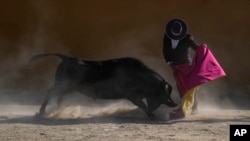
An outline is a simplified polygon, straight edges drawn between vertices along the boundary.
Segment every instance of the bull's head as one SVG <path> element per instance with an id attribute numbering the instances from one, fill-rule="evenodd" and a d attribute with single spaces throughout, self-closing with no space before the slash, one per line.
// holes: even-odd
<path id="1" fill-rule="evenodd" d="M 177 104 L 172 100 L 171 96 L 172 90 L 172 86 L 170 84 L 166 84 L 165 87 L 165 93 L 163 98 L 162 99 L 164 104 L 165 104 L 170 107 L 172 107 L 172 108 L 177 106 Z"/>

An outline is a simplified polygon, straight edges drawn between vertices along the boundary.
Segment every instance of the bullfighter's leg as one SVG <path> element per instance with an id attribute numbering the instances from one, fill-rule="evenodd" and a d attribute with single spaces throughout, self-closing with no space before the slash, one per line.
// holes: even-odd
<path id="1" fill-rule="evenodd" d="M 154 114 L 148 110 L 148 109 L 146 105 L 142 100 L 143 99 L 131 99 L 131 100 L 134 104 L 140 108 L 146 113 L 149 118 L 155 118 Z"/>
<path id="2" fill-rule="evenodd" d="M 197 94 L 194 94 L 194 105 L 193 105 L 191 114 L 194 115 L 198 113 L 198 107 L 197 98 Z"/>

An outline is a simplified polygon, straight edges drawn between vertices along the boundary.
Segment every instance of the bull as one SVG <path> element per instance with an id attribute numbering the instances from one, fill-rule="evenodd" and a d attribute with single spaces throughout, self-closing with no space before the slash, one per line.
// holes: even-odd
<path id="1" fill-rule="evenodd" d="M 52 88 L 48 90 L 44 100 L 40 108 L 39 115 L 44 115 L 46 107 L 52 95 L 57 95 L 57 106 L 60 107 L 64 96 L 72 92 L 79 92 L 85 95 L 94 99 L 127 99 L 140 108 L 146 113 L 149 118 L 153 118 L 155 117 L 153 113 L 162 103 L 170 107 L 175 107 L 177 104 L 171 99 L 172 86 L 168 83 L 157 73 L 148 67 L 137 59 L 133 58 L 122 58 L 99 61 L 95 61 L 85 60 L 64 55 L 56 53 L 52 54 L 40 54 L 36 55 L 31 58 L 31 62 L 40 58 L 53 55 L 61 58 L 62 61 L 57 68 L 55 75 L 55 82 Z"/>

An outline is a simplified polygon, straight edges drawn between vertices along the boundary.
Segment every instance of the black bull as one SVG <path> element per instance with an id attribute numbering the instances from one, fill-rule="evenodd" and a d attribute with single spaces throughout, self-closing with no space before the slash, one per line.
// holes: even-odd
<path id="1" fill-rule="evenodd" d="M 124 58 L 101 61 L 89 61 L 71 57 L 59 54 L 39 54 L 30 59 L 32 61 L 45 56 L 54 55 L 62 58 L 62 61 L 58 67 L 55 76 L 55 83 L 53 87 L 49 90 L 46 96 L 40 109 L 39 115 L 44 115 L 46 107 L 51 96 L 55 94 L 58 96 L 57 105 L 60 106 L 63 98 L 66 94 L 76 91 L 88 96 L 94 99 L 125 99 L 129 100 L 140 108 L 146 113 L 148 117 L 154 117 L 152 112 L 156 110 L 162 103 L 170 107 L 175 107 L 176 105 L 170 96 L 172 90 L 172 86 L 165 81 L 160 75 L 145 65 L 140 61 L 136 59 L 132 58 Z M 146 98 L 146 103 L 142 100 Z"/>

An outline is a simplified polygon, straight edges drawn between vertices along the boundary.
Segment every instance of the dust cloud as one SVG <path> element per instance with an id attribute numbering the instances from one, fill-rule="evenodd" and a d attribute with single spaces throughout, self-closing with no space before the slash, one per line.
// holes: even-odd
<path id="1" fill-rule="evenodd" d="M 0 140 L 35 140 L 39 141 L 50 140 L 122 140 L 126 141 L 137 140 L 171 140 L 175 141 L 184 140 L 229 140 L 229 125 L 249 124 L 250 92 L 250 58 L 249 54 L 250 20 L 249 16 L 250 10 L 250 1 L 243 0 L 213 1 L 205 0 L 183 1 L 157 0 L 159 1 L 131 0 L 122 1 L 112 0 L 101 1 L 97 0 L 0 0 L 0 136 Z M 149 121 L 146 115 L 143 111 L 127 100 L 95 100 L 78 93 L 69 94 L 63 99 L 62 107 L 57 108 L 55 96 L 52 98 L 47 107 L 45 118 L 35 116 L 38 112 L 48 89 L 53 86 L 56 67 L 61 60 L 52 56 L 38 60 L 30 64 L 29 59 L 34 55 L 41 53 L 59 53 L 90 60 L 101 60 L 125 57 L 132 57 L 137 58 L 164 77 L 173 87 L 172 97 L 176 103 L 181 103 L 171 69 L 164 60 L 162 52 L 163 35 L 165 31 L 165 25 L 171 18 L 182 18 L 188 23 L 188 32 L 192 34 L 198 43 L 206 43 L 226 72 L 227 76 L 201 86 L 197 93 L 198 103 L 198 114 L 176 121 L 169 121 L 168 114 L 172 109 L 164 105 L 160 106 L 154 113 L 159 120 Z"/>
<path id="2" fill-rule="evenodd" d="M 59 109 L 53 109 L 53 108 L 47 112 L 46 117 L 53 118 L 82 118 L 101 117 L 106 117 L 111 115 L 114 116 L 119 116 L 123 115 L 125 117 L 129 115 L 124 114 L 127 110 L 128 111 L 132 114 L 132 111 L 138 108 L 132 104 L 126 101 L 106 101 L 106 102 L 101 104 L 99 103 L 94 102 L 94 103 L 85 102 L 86 105 L 84 106 L 80 104 L 78 105 L 72 104 L 74 105 L 65 105 L 63 106 Z M 132 117 L 137 115 L 138 117 L 138 114 L 134 113 L 136 115 L 130 115 Z M 140 113 L 139 115 L 143 116 L 144 113 Z M 72 102 L 76 103 L 75 101 Z"/>
<path id="3" fill-rule="evenodd" d="M 227 73 L 226 77 L 201 86 L 197 94 L 199 101 L 199 106 L 201 110 L 212 109 L 222 109 L 233 108 L 250 109 L 249 101 L 250 87 L 249 74 L 250 68 L 248 51 L 249 43 L 248 39 L 249 35 L 249 12 L 249 1 L 232 2 L 212 2 L 203 0 L 192 2 L 162 1 L 158 2 L 133 1 L 119 2 L 112 0 L 101 2 L 92 1 L 42 0 L 35 1 L 31 0 L 15 0 L 11 1 L 0 1 L 0 73 L 0 105 L 18 105 L 22 106 L 29 105 L 37 106 L 33 112 L 38 111 L 40 105 L 44 99 L 46 90 L 53 86 L 55 69 L 61 60 L 50 57 L 39 60 L 31 64 L 28 63 L 31 57 L 39 53 L 55 52 L 77 57 L 95 60 L 109 59 L 123 57 L 134 57 L 142 60 L 145 64 L 159 73 L 174 87 L 172 96 L 178 104 L 179 98 L 172 72 L 165 62 L 162 55 L 162 41 L 166 23 L 169 19 L 177 17 L 182 18 L 188 23 L 189 28 L 189 32 L 193 34 L 198 43 L 206 43 L 213 52 Z M 90 101 L 81 101 L 90 104 L 83 106 L 82 104 L 71 106 L 75 101 L 61 109 L 47 114 L 51 117 L 82 117 L 102 114 L 100 115 L 119 113 L 122 108 L 128 109 L 136 107 L 125 102 L 111 101 L 101 109 L 97 106 L 92 107 L 90 105 L 95 102 L 88 99 Z M 94 108 L 100 109 L 94 112 Z M 86 109 L 83 107 L 90 107 Z"/>

